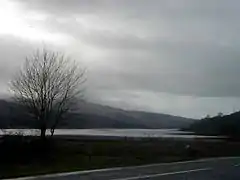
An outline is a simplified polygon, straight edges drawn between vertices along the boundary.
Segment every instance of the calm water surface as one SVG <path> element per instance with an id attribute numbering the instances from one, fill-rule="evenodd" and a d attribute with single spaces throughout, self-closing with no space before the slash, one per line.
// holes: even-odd
<path id="1" fill-rule="evenodd" d="M 139 137 L 143 138 L 145 137 L 147 138 L 152 137 L 173 138 L 213 138 L 213 136 L 205 136 L 195 135 L 194 133 L 181 131 L 177 129 L 59 129 L 55 130 L 55 135 L 64 135 L 85 136 L 99 136 L 120 137 Z M 15 134 L 34 135 L 38 135 L 40 131 L 33 129 L 10 129 L 6 130 L 3 130 L 3 132 L 0 131 L 0 134 L 6 133 L 9 134 Z"/>

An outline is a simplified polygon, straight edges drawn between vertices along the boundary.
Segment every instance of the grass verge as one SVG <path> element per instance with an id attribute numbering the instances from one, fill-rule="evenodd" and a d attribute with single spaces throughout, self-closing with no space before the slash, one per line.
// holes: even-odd
<path id="1" fill-rule="evenodd" d="M 33 137 L 10 136 L 4 138 L 0 144 L 0 179 L 5 178 L 53 173 L 102 168 L 125 166 L 138 165 L 153 163 L 157 163 L 179 161 L 207 157 L 230 156 L 235 156 L 240 154 L 240 142 L 217 141 L 195 140 L 156 139 L 130 140 L 126 139 L 122 140 L 89 140 L 56 137 L 52 139 L 48 139 L 43 142 Z M 191 151 L 185 149 L 187 144 L 191 144 Z"/>

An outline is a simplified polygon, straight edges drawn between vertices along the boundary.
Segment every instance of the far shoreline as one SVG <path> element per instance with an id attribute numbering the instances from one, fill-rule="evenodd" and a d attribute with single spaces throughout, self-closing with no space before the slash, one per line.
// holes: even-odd
<path id="1" fill-rule="evenodd" d="M 182 131 L 177 129 L 122 129 L 101 128 L 97 129 L 56 129 L 56 131 L 54 135 L 54 137 L 63 139 L 86 140 L 138 140 L 150 139 L 155 140 L 167 139 L 180 140 L 198 140 L 217 141 L 226 139 L 228 137 L 220 136 L 210 136 L 200 135 L 194 134 L 191 132 Z M 35 136 L 39 136 L 39 133 L 37 129 L 30 129 L 24 128 L 26 129 L 3 129 L 3 132 L 0 133 L 0 136 L 7 135 L 12 135 Z M 131 131 L 140 133 L 136 135 L 127 134 L 124 132 L 133 132 Z M 48 129 L 47 135 L 49 138 L 50 134 Z M 161 132 L 163 134 L 153 134 L 157 132 Z M 126 134 L 119 134 L 119 132 L 123 132 Z M 11 132 L 4 132 L 5 130 Z M 149 131 L 146 134 L 145 131 Z"/>

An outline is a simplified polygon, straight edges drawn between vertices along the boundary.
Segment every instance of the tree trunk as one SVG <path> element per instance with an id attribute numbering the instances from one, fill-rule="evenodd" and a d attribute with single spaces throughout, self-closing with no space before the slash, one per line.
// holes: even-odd
<path id="1" fill-rule="evenodd" d="M 53 137 L 55 130 L 55 128 L 51 128 L 50 130 L 51 134 L 51 137 Z"/>
<path id="2" fill-rule="evenodd" d="M 45 127 L 41 127 L 41 139 L 45 139 L 46 137 L 46 128 Z"/>

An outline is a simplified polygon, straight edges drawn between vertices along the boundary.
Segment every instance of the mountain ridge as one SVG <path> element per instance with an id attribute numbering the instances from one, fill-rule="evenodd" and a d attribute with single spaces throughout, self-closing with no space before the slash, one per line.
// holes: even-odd
<path id="1" fill-rule="evenodd" d="M 141 111 L 129 111 L 108 106 L 93 103 L 85 102 L 79 102 L 74 110 L 70 112 L 67 120 L 61 122 L 58 128 L 74 129 L 91 128 L 144 128 L 148 129 L 171 128 L 184 128 L 189 126 L 194 120 L 189 118 L 174 116 L 166 114 L 156 113 Z M 26 114 L 24 114 L 24 111 L 21 106 L 11 101 L 2 99 L 0 101 L 0 110 L 1 108 L 0 117 L 0 128 L 34 128 L 35 122 L 26 117 Z"/>

